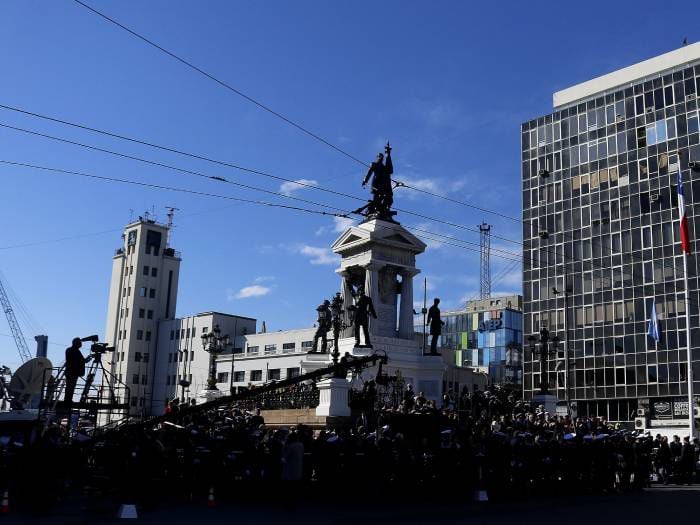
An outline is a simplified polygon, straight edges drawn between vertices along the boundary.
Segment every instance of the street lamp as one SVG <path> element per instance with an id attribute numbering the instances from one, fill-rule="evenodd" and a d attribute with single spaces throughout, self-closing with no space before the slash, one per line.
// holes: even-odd
<path id="1" fill-rule="evenodd" d="M 533 355 L 539 354 L 540 362 L 540 395 L 545 396 L 550 395 L 549 388 L 549 383 L 548 360 L 551 356 L 556 356 L 556 347 L 560 341 L 559 337 L 555 335 L 551 338 L 549 331 L 543 327 L 540 331 L 539 341 L 536 336 L 532 335 L 528 338 L 530 349 Z M 539 342 L 539 348 L 536 346 Z"/>
<path id="2" fill-rule="evenodd" d="M 210 354 L 209 361 L 209 374 L 207 382 L 207 390 L 212 391 L 218 390 L 216 384 L 216 357 L 232 344 L 230 336 L 227 334 L 222 336 L 219 326 L 215 325 L 212 331 L 201 335 L 203 349 Z"/>

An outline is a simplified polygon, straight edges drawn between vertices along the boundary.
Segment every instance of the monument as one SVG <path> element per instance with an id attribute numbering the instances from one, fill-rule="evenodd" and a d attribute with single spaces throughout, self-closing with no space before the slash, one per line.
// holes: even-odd
<path id="1" fill-rule="evenodd" d="M 380 153 L 363 180 L 363 187 L 373 175 L 371 187 L 372 200 L 354 212 L 365 218 L 359 225 L 348 228 L 332 245 L 332 250 L 341 257 L 340 266 L 336 271 L 341 279 L 340 285 L 342 301 L 345 306 L 342 331 L 333 351 L 343 355 L 347 352 L 352 356 L 364 356 L 375 352 L 388 356 L 388 370 L 400 370 L 407 384 L 413 384 L 414 392 L 423 392 L 426 398 L 438 400 L 442 394 L 443 362 L 441 356 L 423 355 L 423 349 L 414 332 L 413 320 L 414 312 L 413 279 L 420 271 L 416 266 L 416 256 L 424 252 L 426 245 L 394 219 L 396 212 L 391 209 L 393 194 L 391 149 L 388 142 L 385 149 L 386 157 Z M 323 354 L 310 354 L 302 364 L 303 369 L 312 370 L 327 365 L 329 358 Z M 367 369 L 363 373 L 367 379 L 374 377 L 376 370 Z M 328 413 L 328 406 L 321 409 Z"/>

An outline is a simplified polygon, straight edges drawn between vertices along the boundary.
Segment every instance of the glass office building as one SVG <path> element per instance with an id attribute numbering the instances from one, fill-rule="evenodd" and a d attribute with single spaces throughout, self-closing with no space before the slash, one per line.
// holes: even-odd
<path id="1" fill-rule="evenodd" d="M 683 395 L 687 396 L 687 373 L 683 265 L 679 234 L 676 186 L 678 167 L 682 172 L 693 255 L 698 251 L 700 231 L 700 172 L 691 169 L 694 160 L 700 167 L 700 141 L 698 115 L 700 84 L 700 42 L 555 93 L 554 112 L 522 124 L 522 179 L 524 260 L 523 275 L 525 353 L 524 358 L 524 396 L 531 399 L 540 384 L 540 360 L 529 350 L 528 340 L 543 328 L 569 342 L 569 391 L 578 415 L 602 415 L 613 421 L 631 422 L 641 411 L 653 417 L 654 407 L 672 404 L 682 410 Z M 691 254 L 688 261 L 692 355 L 695 393 L 700 393 L 699 259 Z M 550 355 L 549 389 L 564 401 L 565 374 L 562 343 L 559 354 Z M 652 304 L 656 309 L 661 331 L 659 343 L 647 335 Z"/>
<path id="2" fill-rule="evenodd" d="M 445 323 L 439 343 L 440 353 L 454 352 L 454 362 L 457 367 L 467 367 L 487 373 L 489 384 L 506 385 L 519 389 L 522 384 L 522 296 L 515 295 L 468 301 L 464 309 L 442 312 L 442 318 Z M 417 334 L 421 328 L 416 327 Z"/>

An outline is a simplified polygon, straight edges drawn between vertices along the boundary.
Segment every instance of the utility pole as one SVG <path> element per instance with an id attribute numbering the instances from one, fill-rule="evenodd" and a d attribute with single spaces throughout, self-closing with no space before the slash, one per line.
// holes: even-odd
<path id="1" fill-rule="evenodd" d="M 480 299 L 490 298 L 491 293 L 490 253 L 490 236 L 491 226 L 485 222 L 479 225 L 480 237 Z"/>

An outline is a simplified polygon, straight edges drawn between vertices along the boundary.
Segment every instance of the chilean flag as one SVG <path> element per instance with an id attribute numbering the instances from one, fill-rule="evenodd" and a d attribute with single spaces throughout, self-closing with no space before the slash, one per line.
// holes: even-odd
<path id="1" fill-rule="evenodd" d="M 688 224 L 685 207 L 683 187 L 681 174 L 680 163 L 679 161 L 679 165 L 677 179 L 677 187 L 678 205 L 680 221 L 680 234 L 682 251 L 687 254 L 691 254 L 688 228 Z"/>

